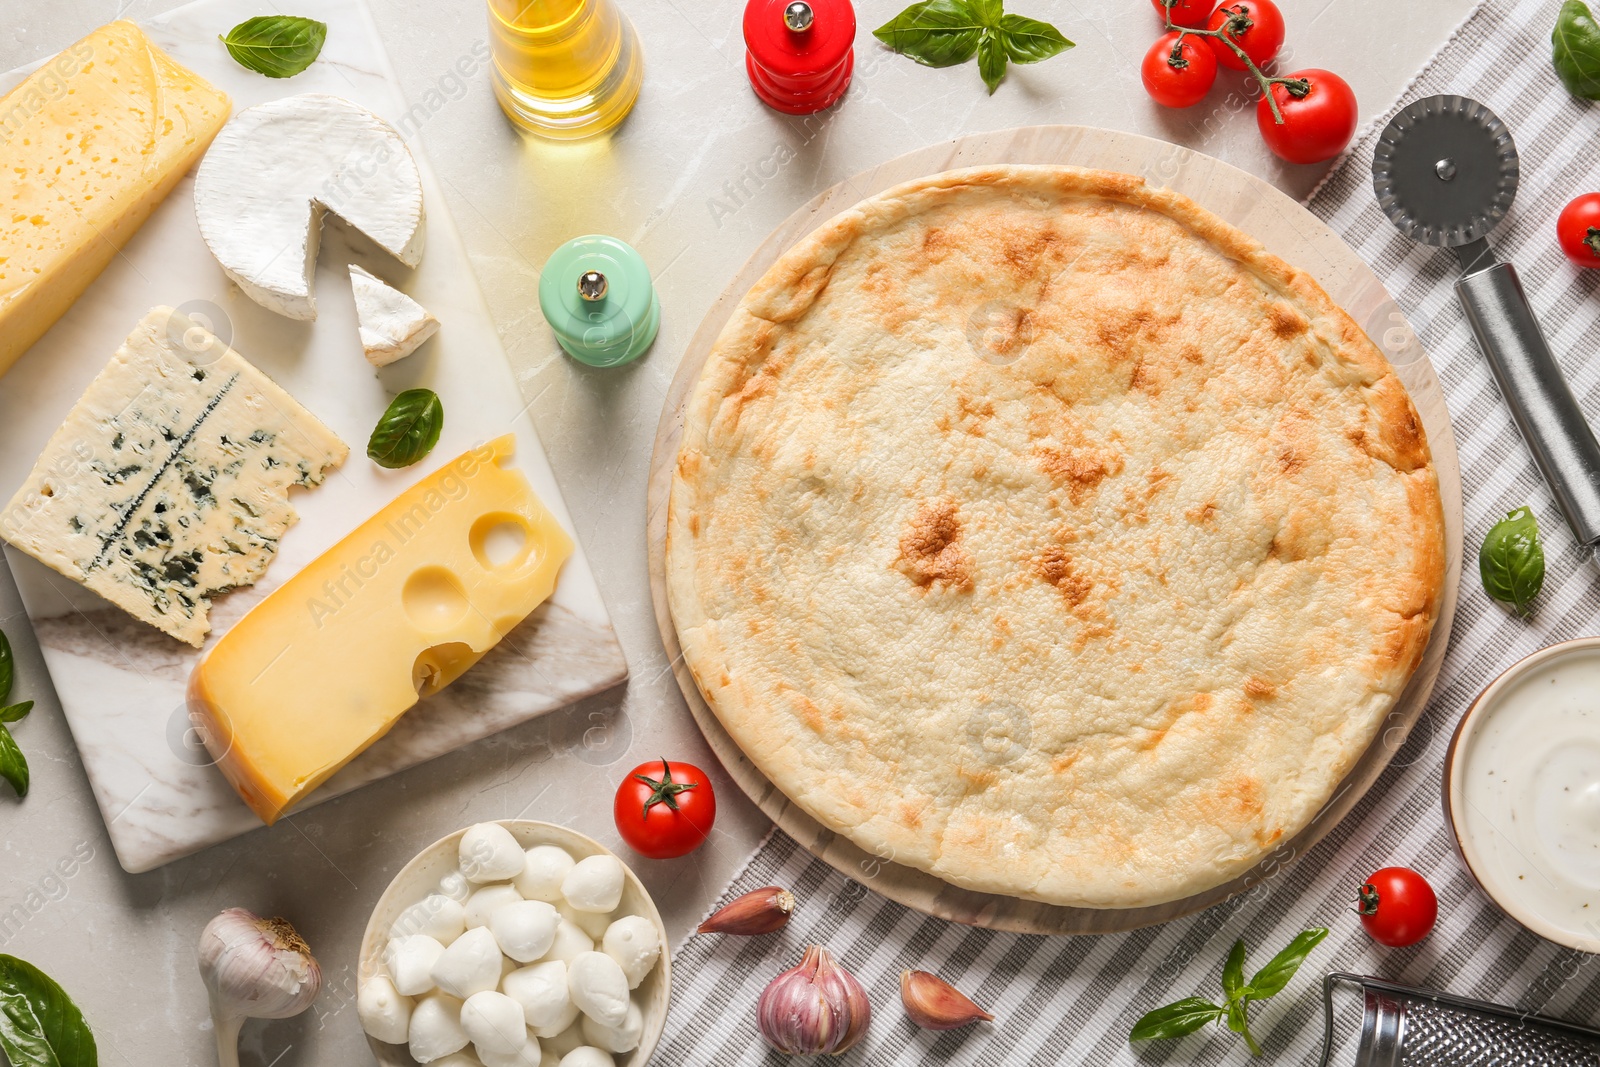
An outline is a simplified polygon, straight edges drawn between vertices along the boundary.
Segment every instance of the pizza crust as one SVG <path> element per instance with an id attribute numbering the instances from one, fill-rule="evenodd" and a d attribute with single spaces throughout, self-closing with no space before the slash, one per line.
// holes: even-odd
<path id="1" fill-rule="evenodd" d="M 779 260 L 746 296 L 715 345 L 691 399 L 670 497 L 666 567 L 669 601 L 686 660 L 709 706 L 755 766 L 815 819 L 870 852 L 970 889 L 1077 907 L 1134 908 L 1178 900 L 1235 879 L 1307 825 L 1376 735 L 1425 650 L 1442 594 L 1445 549 L 1439 492 L 1420 418 L 1383 356 L 1314 281 L 1186 198 L 1129 175 L 1064 167 L 1000 166 L 948 172 L 885 191 L 823 225 Z"/>

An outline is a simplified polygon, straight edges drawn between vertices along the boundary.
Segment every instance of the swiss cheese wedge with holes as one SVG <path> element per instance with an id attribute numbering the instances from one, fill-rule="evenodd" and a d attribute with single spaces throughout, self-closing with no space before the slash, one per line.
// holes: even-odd
<path id="1" fill-rule="evenodd" d="M 509 435 L 462 454 L 408 490 L 257 605 L 218 641 L 190 676 L 189 709 L 220 769 L 250 807 L 268 824 L 382 736 L 423 696 L 432 695 L 460 677 L 550 596 L 574 543 L 536 496 L 523 474 L 510 466 L 515 438 Z"/>
<path id="2" fill-rule="evenodd" d="M 666 562 L 670 606 L 687 662 L 710 708 L 757 767 L 812 817 L 870 852 L 970 889 L 1077 907 L 1130 908 L 1179 900 L 1237 878 L 1308 825 L 1374 738 L 1423 655 L 1438 611 L 1446 562 L 1439 491 L 1422 425 L 1404 388 L 1373 344 L 1312 279 L 1185 198 L 1125 174 L 1015 165 L 956 171 L 894 188 L 836 217 L 783 256 L 742 301 L 714 347 L 691 399 L 671 490 Z"/>

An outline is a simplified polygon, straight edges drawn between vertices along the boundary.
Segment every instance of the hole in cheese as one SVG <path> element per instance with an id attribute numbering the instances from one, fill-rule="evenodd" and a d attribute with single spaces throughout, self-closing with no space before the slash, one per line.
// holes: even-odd
<path id="1" fill-rule="evenodd" d="M 413 685 L 420 697 L 427 697 L 446 687 L 475 663 L 478 657 L 467 644 L 459 642 L 448 642 L 428 648 L 419 654 L 413 666 Z"/>
<path id="2" fill-rule="evenodd" d="M 401 593 L 402 605 L 409 619 L 420 629 L 431 632 L 439 632 L 449 629 L 464 618 L 470 609 L 470 603 L 465 590 L 457 577 L 448 569 L 437 566 L 429 566 L 416 571 L 407 580 Z"/>
<path id="3" fill-rule="evenodd" d="M 487 570 L 515 569 L 526 564 L 535 544 L 535 539 L 530 537 L 526 520 L 514 514 L 499 512 L 482 516 L 474 523 L 469 534 L 469 541 L 474 557 Z"/>

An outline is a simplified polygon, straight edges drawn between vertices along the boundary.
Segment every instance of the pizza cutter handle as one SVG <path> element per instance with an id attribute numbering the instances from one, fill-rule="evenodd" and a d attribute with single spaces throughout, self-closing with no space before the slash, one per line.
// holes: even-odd
<path id="1" fill-rule="evenodd" d="M 1593 548 L 1600 539 L 1600 445 L 1566 382 L 1538 324 L 1513 264 L 1497 263 L 1464 275 L 1455 286 L 1468 320 L 1521 433 L 1580 545 Z"/>

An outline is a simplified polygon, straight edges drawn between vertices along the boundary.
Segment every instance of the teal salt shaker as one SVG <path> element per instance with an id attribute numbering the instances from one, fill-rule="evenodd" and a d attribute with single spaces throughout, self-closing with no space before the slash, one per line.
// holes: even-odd
<path id="1" fill-rule="evenodd" d="M 647 268 L 640 254 L 621 240 L 603 235 L 586 235 L 567 242 L 551 255 L 540 278 L 539 295 L 542 313 L 555 332 L 562 349 L 582 363 L 596 367 L 612 367 L 628 363 L 642 354 L 653 343 L 660 325 L 660 304 Z"/>

